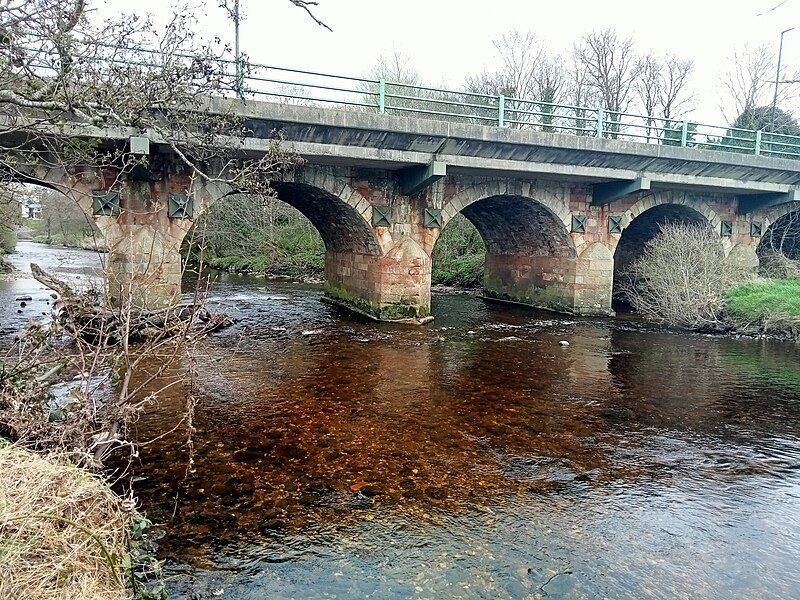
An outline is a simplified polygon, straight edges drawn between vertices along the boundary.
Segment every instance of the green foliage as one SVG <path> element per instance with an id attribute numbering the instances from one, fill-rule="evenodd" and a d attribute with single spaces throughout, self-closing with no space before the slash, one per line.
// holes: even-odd
<path id="1" fill-rule="evenodd" d="M 232 196 L 215 204 L 204 217 L 197 230 L 196 241 L 205 246 L 204 260 L 211 267 L 238 272 L 292 276 L 317 275 L 324 271 L 324 244 L 318 232 L 298 210 L 273 198 L 263 198 L 248 196 Z M 185 246 L 184 254 L 190 250 Z"/>
<path id="2" fill-rule="evenodd" d="M 681 146 L 683 125 L 682 123 L 678 123 L 674 127 L 666 126 L 664 130 L 663 144 L 669 146 Z M 687 130 L 687 147 L 693 147 L 697 146 L 696 136 L 697 132 L 697 125 L 693 123 L 688 123 Z"/>
<path id="3" fill-rule="evenodd" d="M 767 333 L 784 333 L 796 338 L 800 336 L 800 279 L 783 279 L 781 280 L 761 280 L 738 286 L 729 291 L 726 296 L 727 312 L 732 321 L 740 328 L 746 330 L 756 330 Z"/>
<path id="4" fill-rule="evenodd" d="M 42 188 L 31 188 L 30 195 L 38 198 L 41 204 L 41 218 L 37 220 L 29 220 L 27 224 L 33 232 L 33 238 L 35 242 L 73 247 L 91 247 L 94 238 L 101 237 L 94 223 L 83 211 L 75 200 L 55 191 Z"/>
<path id="5" fill-rule="evenodd" d="M 15 231 L 4 226 L 0 226 L 0 255 L 13 251 L 16 245 L 17 240 L 17 236 Z"/>
<path id="6" fill-rule="evenodd" d="M 800 136 L 800 125 L 794 117 L 788 112 L 780 108 L 776 107 L 773 113 L 772 106 L 762 106 L 746 110 L 741 114 L 737 118 L 731 125 L 732 128 L 748 129 L 753 130 L 761 130 L 784 135 Z"/>
<path id="7" fill-rule="evenodd" d="M 148 543 L 146 534 L 152 525 L 151 521 L 143 514 L 136 512 L 132 518 L 130 533 L 130 553 L 123 558 L 121 565 L 131 588 L 134 600 L 164 600 L 168 598 L 163 575 L 161 562 L 156 559 L 152 545 Z"/>
<path id="8" fill-rule="evenodd" d="M 0 186 L 0 257 L 5 253 L 13 251 L 17 243 L 16 228 L 20 223 L 21 219 L 20 206 L 17 201 L 15 189 L 4 186 Z M 2 258 L 0 258 L 0 272 L 2 272 Z"/>
<path id="9" fill-rule="evenodd" d="M 782 156 L 800 156 L 800 149 L 796 147 L 800 142 L 800 125 L 792 115 L 786 111 L 776 107 L 774 114 L 771 106 L 762 106 L 747 110 L 738 116 L 724 136 L 718 142 L 723 145 L 722 150 L 738 151 L 742 150 L 755 151 L 756 134 L 755 130 L 762 130 L 760 149 L 762 154 L 777 153 Z M 799 136 L 794 139 L 783 136 Z M 742 129 L 754 131 L 741 131 Z"/>
<path id="10" fill-rule="evenodd" d="M 479 233 L 472 224 L 466 218 L 459 214 L 454 217 L 443 231 L 433 250 L 432 284 L 446 285 L 471 288 L 480 286 L 483 281 L 485 249 L 483 241 Z"/>
<path id="11" fill-rule="evenodd" d="M 437 265 L 435 261 L 432 276 L 432 283 L 442 285 L 446 285 L 465 288 L 473 288 L 480 287 L 483 278 L 484 268 L 484 255 L 481 253 L 454 257 L 442 264 Z"/>

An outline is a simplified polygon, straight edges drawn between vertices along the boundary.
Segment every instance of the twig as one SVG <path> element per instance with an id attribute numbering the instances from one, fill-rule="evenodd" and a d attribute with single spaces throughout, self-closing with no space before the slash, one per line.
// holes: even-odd
<path id="1" fill-rule="evenodd" d="M 547 595 L 544 589 L 547 585 L 553 581 L 557 577 L 563 575 L 568 575 L 572 574 L 572 570 L 567 569 L 566 570 L 558 572 L 552 575 L 546 582 L 539 586 L 539 590 Z"/>
<path id="2" fill-rule="evenodd" d="M 314 15 L 310 7 L 313 6 L 318 6 L 319 3 L 317 1 L 307 0 L 290 0 L 291 3 L 300 8 L 304 9 L 309 16 L 319 25 L 328 30 L 332 32 L 332 30 L 329 26 Z"/>

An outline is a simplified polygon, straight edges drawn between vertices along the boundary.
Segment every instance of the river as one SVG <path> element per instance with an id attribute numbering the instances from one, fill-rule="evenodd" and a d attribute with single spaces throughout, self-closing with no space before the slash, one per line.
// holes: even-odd
<path id="1" fill-rule="evenodd" d="M 489 302 L 468 294 L 435 294 L 432 308 L 437 320 L 424 328 L 370 323 L 321 302 L 319 286 L 218 274 L 210 303 L 240 319 L 237 324 L 210 337 L 184 356 L 177 373 L 195 372 L 151 406 L 136 427 L 142 453 L 134 465 L 133 484 L 142 509 L 153 519 L 173 598 L 664 598 L 797 598 L 800 590 L 800 362 L 795 344 L 669 332 L 628 319 L 578 319 Z M 0 286 L 0 330 L 46 310 L 47 293 L 23 278 Z M 24 244 L 13 262 L 21 267 L 32 255 L 59 273 L 88 278 L 97 266 L 96 254 Z M 189 394 L 196 399 L 191 440 L 182 419 Z M 20 289 L 35 299 L 17 314 Z"/>

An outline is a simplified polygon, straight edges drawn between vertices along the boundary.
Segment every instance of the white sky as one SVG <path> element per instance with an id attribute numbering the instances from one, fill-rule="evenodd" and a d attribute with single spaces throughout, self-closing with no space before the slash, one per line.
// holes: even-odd
<path id="1" fill-rule="evenodd" d="M 614 26 L 620 34 L 633 37 L 641 51 L 672 52 L 695 61 L 696 69 L 693 84 L 698 96 L 697 109 L 692 115 L 695 120 L 723 124 L 718 78 L 734 50 L 748 44 L 768 43 L 777 50 L 780 31 L 796 25 L 797 29 L 784 35 L 783 63 L 796 69 L 800 64 L 800 0 L 789 0 L 761 17 L 783 0 L 674 0 L 663 2 L 640 0 L 527 0 L 322 0 L 314 12 L 334 30 L 324 30 L 286 0 L 240 0 L 244 20 L 241 29 L 242 49 L 256 62 L 358 76 L 367 73 L 380 54 L 390 54 L 396 49 L 406 54 L 427 83 L 460 89 L 466 76 L 490 68 L 493 55 L 492 40 L 513 28 L 534 30 L 553 50 L 568 50 L 583 32 Z M 195 0 L 204 6 L 200 27 L 205 33 L 233 41 L 233 26 L 214 0 Z M 166 0 L 106 0 L 109 10 L 163 13 Z M 800 105 L 787 108 L 800 113 Z"/>

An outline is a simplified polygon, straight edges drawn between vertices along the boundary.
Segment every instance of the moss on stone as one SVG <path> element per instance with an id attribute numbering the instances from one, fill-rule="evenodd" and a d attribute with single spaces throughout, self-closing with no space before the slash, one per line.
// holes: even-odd
<path id="1" fill-rule="evenodd" d="M 388 321 L 412 318 L 423 318 L 429 316 L 430 312 L 429 307 L 400 302 L 386 304 L 381 306 L 354 295 L 341 286 L 326 282 L 324 288 L 325 295 L 359 312 L 364 313 L 376 319 Z"/>
<path id="2" fill-rule="evenodd" d="M 487 276 L 484 289 L 484 295 L 490 298 L 529 305 L 559 312 L 570 313 L 574 313 L 574 308 L 571 303 L 565 300 L 560 290 L 554 287 L 548 288 L 537 288 L 533 287 L 528 289 L 526 294 L 519 294 L 496 287 L 491 287 L 489 279 Z"/>

